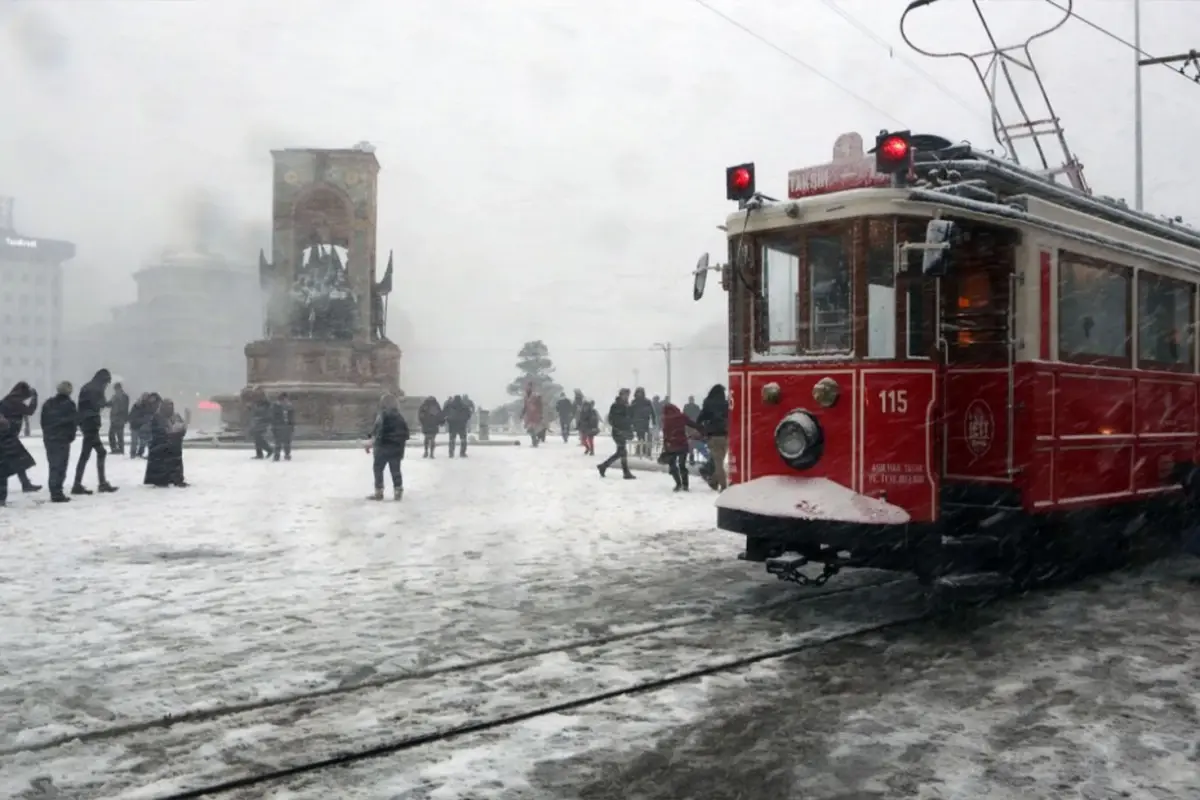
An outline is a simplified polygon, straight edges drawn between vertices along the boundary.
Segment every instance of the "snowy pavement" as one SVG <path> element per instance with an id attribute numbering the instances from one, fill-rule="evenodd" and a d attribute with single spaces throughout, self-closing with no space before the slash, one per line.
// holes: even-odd
<path id="1" fill-rule="evenodd" d="M 5 513 L 4 549 L 0 550 L 0 597 L 6 616 L 0 640 L 0 796 L 22 796 L 34 785 L 55 787 L 59 797 L 162 796 L 183 787 L 259 771 L 284 749 L 302 761 L 309 755 L 281 721 L 324 712 L 308 729 L 320 755 L 389 733 L 398 722 L 377 711 L 385 706 L 434 728 L 534 701 L 551 689 L 610 687 L 648 673 L 695 664 L 708 650 L 712 633 L 697 622 L 751 613 L 805 596 L 805 590 L 774 583 L 734 559 L 740 543 L 713 530 L 712 493 L 672 494 L 668 478 L 645 473 L 640 481 L 601 480 L 576 447 L 482 449 L 465 460 L 408 458 L 404 502 L 368 503 L 369 459 L 359 451 L 307 453 L 290 463 L 260 463 L 238 450 L 187 453 L 188 490 L 142 488 L 140 462 L 110 458 L 110 479 L 123 490 L 58 506 L 18 494 Z M 600 648 L 569 660 L 579 674 L 567 681 L 561 649 Z M 794 630 L 786 619 L 758 632 L 763 642 Z M 671 654 L 670 664 L 637 661 L 648 650 Z M 848 583 L 883 581 L 881 575 L 859 575 Z M 482 663 L 448 678 L 444 669 Z M 513 683 L 508 692 L 489 691 L 503 679 Z"/>

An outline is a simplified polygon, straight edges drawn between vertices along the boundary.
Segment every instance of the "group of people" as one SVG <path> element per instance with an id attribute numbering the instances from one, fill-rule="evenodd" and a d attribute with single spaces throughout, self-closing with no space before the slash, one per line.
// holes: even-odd
<path id="1" fill-rule="evenodd" d="M 249 434 L 254 443 L 255 451 L 254 460 L 272 459 L 277 462 L 282 459 L 290 461 L 295 427 L 295 409 L 288 393 L 284 392 L 272 399 L 263 390 L 255 390 L 247 399 L 249 403 Z"/>
<path id="2" fill-rule="evenodd" d="M 69 495 L 90 495 L 94 492 L 84 485 L 88 462 L 95 456 L 98 493 L 112 493 L 119 490 L 106 479 L 106 451 L 101 434 L 103 410 L 110 409 L 109 444 L 114 453 L 124 453 L 124 426 L 130 426 L 130 458 L 146 456 L 145 483 L 154 487 L 187 486 L 183 471 L 182 442 L 187 430 L 187 420 L 178 414 L 172 401 L 152 392 L 144 394 L 133 405 L 119 383 L 113 384 L 111 372 L 102 368 L 79 389 L 77 400 L 73 399 L 74 387 L 68 380 L 59 384 L 53 397 L 40 404 L 40 424 L 47 465 L 50 502 L 63 503 L 72 500 L 65 489 L 72 446 L 77 437 L 82 439 Z M 21 431 L 39 408 L 39 394 L 28 382 L 20 381 L 0 401 L 0 507 L 7 504 L 9 476 L 17 475 L 23 492 L 39 492 L 43 487 L 32 482 L 27 473 L 38 463 L 19 438 Z M 112 384 L 113 396 L 110 400 L 106 392 Z"/>
<path id="3" fill-rule="evenodd" d="M 476 410 L 475 403 L 465 394 L 452 396 L 442 403 L 432 396 L 427 397 L 420 407 L 418 413 L 418 420 L 422 430 L 423 440 L 423 458 L 435 458 L 435 440 L 440 429 L 445 425 L 449 438 L 449 457 L 454 458 L 457 449 L 459 457 L 467 457 L 467 431 L 469 423 Z"/>
<path id="4" fill-rule="evenodd" d="M 662 450 L 659 460 L 666 465 L 675 485 L 674 491 L 689 491 L 689 462 L 694 463 L 696 438 L 705 441 L 709 455 L 703 475 L 711 488 L 720 492 L 729 486 L 724 464 L 728 448 L 728 401 L 724 385 L 717 384 L 712 387 L 699 407 L 692 396 L 682 410 L 667 398 L 662 401 L 661 412 L 654 416 L 644 417 L 646 406 L 653 413 L 652 401 L 646 400 L 643 389 L 636 389 L 631 400 L 629 389 L 621 389 L 609 409 L 607 418 L 616 447 L 614 454 L 596 467 L 603 478 L 613 465 L 620 463 L 625 480 L 636 478 L 628 467 L 628 445 L 632 440 L 636 446 L 635 455 L 649 454 L 649 427 L 657 424 L 662 433 Z"/>

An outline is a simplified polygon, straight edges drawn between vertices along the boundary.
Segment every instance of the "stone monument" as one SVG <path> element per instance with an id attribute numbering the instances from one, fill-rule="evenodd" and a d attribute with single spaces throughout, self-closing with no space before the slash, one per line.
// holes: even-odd
<path id="1" fill-rule="evenodd" d="M 393 264 L 390 254 L 383 278 L 376 279 L 377 178 L 380 167 L 371 147 L 364 143 L 352 149 L 291 149 L 271 151 L 274 162 L 272 254 L 270 260 L 260 251 L 260 277 L 265 305 L 264 338 L 246 345 L 247 386 L 238 397 L 217 398 L 227 430 L 243 432 L 248 428 L 249 404 L 262 393 L 271 398 L 286 392 L 296 408 L 296 440 L 362 438 L 369 430 L 383 391 L 401 395 L 399 384 L 400 348 L 386 338 L 386 308 L 393 281 Z M 416 422 L 411 407 L 418 399 L 402 403 L 407 419 Z"/>

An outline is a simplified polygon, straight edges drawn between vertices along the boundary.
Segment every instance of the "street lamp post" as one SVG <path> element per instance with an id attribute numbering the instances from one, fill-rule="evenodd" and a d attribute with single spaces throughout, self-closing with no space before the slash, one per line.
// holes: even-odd
<path id="1" fill-rule="evenodd" d="M 655 343 L 652 349 L 661 350 L 664 354 L 666 362 L 666 397 L 670 398 L 672 394 L 672 346 L 670 342 L 664 343 Z"/>

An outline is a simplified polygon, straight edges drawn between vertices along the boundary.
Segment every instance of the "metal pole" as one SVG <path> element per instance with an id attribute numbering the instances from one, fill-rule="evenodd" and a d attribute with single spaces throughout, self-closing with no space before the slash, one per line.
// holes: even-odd
<path id="1" fill-rule="evenodd" d="M 1135 207 L 1139 212 L 1144 209 L 1143 145 L 1143 107 L 1141 65 L 1141 0 L 1133 0 L 1134 6 L 1134 43 L 1135 53 L 1134 57 L 1135 73 L 1135 127 L 1134 131 L 1135 145 Z"/>

